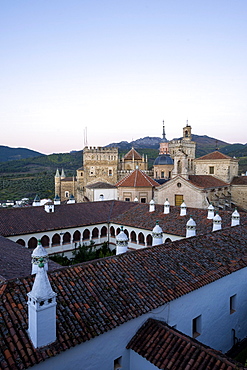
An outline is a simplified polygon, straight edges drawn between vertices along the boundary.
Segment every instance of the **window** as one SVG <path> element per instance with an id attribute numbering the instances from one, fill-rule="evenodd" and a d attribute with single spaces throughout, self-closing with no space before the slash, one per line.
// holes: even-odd
<path id="1" fill-rule="evenodd" d="M 192 320 L 192 337 L 194 338 L 198 337 L 201 333 L 201 316 L 202 315 L 198 316 Z"/>
<path id="2" fill-rule="evenodd" d="M 214 174 L 214 166 L 209 166 L 209 174 Z"/>
<path id="3" fill-rule="evenodd" d="M 146 203 L 146 198 L 141 198 L 140 201 L 142 203 Z"/>
<path id="4" fill-rule="evenodd" d="M 122 369 L 121 362 L 122 364 L 122 357 L 120 357 L 114 360 L 114 370 L 117 370 Z"/>
<path id="5" fill-rule="evenodd" d="M 164 171 L 161 171 L 161 178 L 164 178 Z"/>
<path id="6" fill-rule="evenodd" d="M 175 195 L 175 206 L 180 206 L 183 202 L 183 195 Z"/>
<path id="7" fill-rule="evenodd" d="M 108 175 L 111 176 L 112 176 L 112 169 L 109 169 Z"/>
<path id="8" fill-rule="evenodd" d="M 130 201 L 130 198 L 125 198 L 125 201 Z"/>
<path id="9" fill-rule="evenodd" d="M 65 191 L 65 197 L 68 198 L 69 196 L 69 191 Z"/>
<path id="10" fill-rule="evenodd" d="M 233 314 L 236 310 L 236 294 L 230 297 L 230 314 Z"/>

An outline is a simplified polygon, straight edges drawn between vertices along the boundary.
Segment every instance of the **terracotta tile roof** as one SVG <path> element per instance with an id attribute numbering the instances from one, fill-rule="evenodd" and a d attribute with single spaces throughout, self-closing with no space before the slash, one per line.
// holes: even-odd
<path id="1" fill-rule="evenodd" d="M 136 169 L 128 175 L 126 176 L 122 179 L 116 184 L 116 187 L 156 187 L 161 185 L 155 181 L 150 177 L 147 175 L 142 171 L 138 169 Z"/>
<path id="2" fill-rule="evenodd" d="M 124 323 L 163 305 L 168 302 L 247 266 L 247 237 L 246 228 L 242 226 L 236 226 L 197 237 L 188 238 L 165 245 L 157 246 L 68 267 L 50 272 L 49 277 L 53 289 L 57 294 L 57 340 L 49 346 L 37 349 L 33 348 L 27 332 L 28 321 L 27 314 L 27 292 L 31 290 L 33 280 L 32 276 L 7 281 L 0 284 L 1 303 L 0 310 L 0 344 L 2 352 L 0 356 L 0 369 L 23 369 L 40 362 L 80 343 L 87 341 Z"/>
<path id="3" fill-rule="evenodd" d="M 31 256 L 32 250 L 26 248 L 10 240 L 0 236 L 0 281 L 1 281 L 31 274 Z M 53 261 L 49 261 L 49 270 L 53 270 L 61 267 Z"/>
<path id="4" fill-rule="evenodd" d="M 186 232 L 186 224 L 191 214 L 196 223 L 197 234 L 209 232 L 212 230 L 212 220 L 207 220 L 207 209 L 187 208 L 187 216 L 180 216 L 180 207 L 176 207 L 170 206 L 170 214 L 164 214 L 164 209 L 163 205 L 155 205 L 155 212 L 149 212 L 149 205 L 140 203 L 119 201 L 101 201 L 59 205 L 55 207 L 55 213 L 46 213 L 43 206 L 36 207 L 20 208 L 0 209 L 0 235 L 7 237 L 15 235 L 21 235 L 52 230 L 70 228 L 110 222 L 122 225 L 152 230 L 158 220 L 163 232 L 179 236 L 185 236 Z M 230 226 L 232 212 L 226 211 L 219 211 L 222 218 L 222 228 Z M 241 211 L 240 216 L 241 224 L 247 224 L 247 213 Z"/>
<path id="5" fill-rule="evenodd" d="M 233 159 L 233 158 L 218 151 L 213 151 L 215 152 L 210 153 L 198 158 L 196 158 L 196 161 L 201 160 L 210 160 L 227 159 Z"/>
<path id="6" fill-rule="evenodd" d="M 213 223 L 212 220 L 208 220 L 207 217 L 208 211 L 205 209 L 191 208 L 187 208 L 187 216 L 180 216 L 180 207 L 170 206 L 170 214 L 164 214 L 164 209 L 163 205 L 155 204 L 155 212 L 149 212 L 149 205 L 147 204 L 136 203 L 136 207 L 125 211 L 124 213 L 117 215 L 113 218 L 111 218 L 111 221 L 120 225 L 141 228 L 148 230 L 152 230 L 157 220 L 159 220 L 159 223 L 164 233 L 180 236 L 186 236 L 186 224 L 191 215 L 196 223 L 196 229 L 197 235 L 211 231 Z M 226 211 L 220 211 L 219 213 L 222 218 L 222 228 L 229 227 L 231 223 L 232 212 Z M 240 212 L 240 221 L 242 225 L 247 225 L 247 212 Z"/>
<path id="7" fill-rule="evenodd" d="M 63 204 L 55 206 L 55 211 L 51 213 L 47 213 L 42 205 L 38 207 L 20 208 L 0 209 L 0 235 L 7 236 L 40 232 L 65 228 L 77 227 L 85 225 L 95 224 L 108 222 L 110 217 L 114 217 L 135 206 L 135 203 L 131 203 L 114 201 L 101 201 L 97 202 L 90 202 L 70 204 Z"/>
<path id="8" fill-rule="evenodd" d="M 194 185 L 205 189 L 209 188 L 226 187 L 230 185 L 227 183 L 213 176 L 209 175 L 190 175 L 189 177 L 189 181 Z"/>
<path id="9" fill-rule="evenodd" d="M 90 184 L 86 186 L 87 188 L 94 189 L 103 189 L 116 188 L 116 186 L 112 184 L 104 182 L 95 182 L 97 183 Z"/>
<path id="10" fill-rule="evenodd" d="M 133 147 L 124 157 L 125 160 L 132 160 L 134 156 L 134 160 L 142 160 L 142 157 Z"/>
<path id="11" fill-rule="evenodd" d="M 247 185 L 247 176 L 241 176 L 237 177 L 234 177 L 231 183 L 231 185 Z"/>
<path id="12" fill-rule="evenodd" d="M 145 358 L 159 369 L 180 370 L 184 369 L 203 370 L 207 369 L 208 370 L 223 370 L 244 369 L 244 366 L 228 358 L 220 352 L 213 349 L 203 344 L 172 328 L 163 322 L 152 319 L 148 319 L 131 340 L 126 349 L 132 349 L 141 356 Z"/>

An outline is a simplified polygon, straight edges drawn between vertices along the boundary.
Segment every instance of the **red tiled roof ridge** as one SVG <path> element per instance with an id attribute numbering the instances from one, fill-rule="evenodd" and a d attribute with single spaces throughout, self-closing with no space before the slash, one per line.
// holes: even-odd
<path id="1" fill-rule="evenodd" d="M 134 155 L 134 159 L 137 160 L 142 160 L 142 157 L 133 147 L 125 154 L 124 159 L 127 160 L 131 160 L 133 157 Z"/>
<path id="2" fill-rule="evenodd" d="M 205 359 L 205 354 L 209 355 L 208 361 L 212 367 L 214 360 L 217 364 L 217 369 L 226 369 L 224 364 L 228 365 L 227 369 L 236 369 L 234 368 L 244 369 L 243 365 L 236 362 L 219 351 L 215 350 L 191 337 L 173 328 L 166 323 L 162 321 L 151 318 L 149 318 L 141 327 L 130 341 L 126 347 L 128 349 L 132 349 L 140 355 L 159 368 L 164 370 L 164 362 L 173 362 L 173 369 L 179 369 L 184 368 L 190 364 L 195 369 L 201 369 L 200 360 Z M 171 340 L 170 335 L 176 342 L 176 365 L 173 357 L 174 351 L 170 351 L 170 342 Z M 183 351 L 186 346 L 187 348 L 187 354 L 185 359 Z M 162 336 L 162 342 L 159 341 Z M 223 363 L 221 367 L 219 362 Z"/>
<path id="3" fill-rule="evenodd" d="M 118 187 L 147 187 L 145 186 L 152 187 L 157 187 L 161 185 L 158 183 L 146 174 L 146 173 L 139 169 L 136 169 L 119 181 L 116 185 Z"/>
<path id="4" fill-rule="evenodd" d="M 207 188 L 224 187 L 229 186 L 229 184 L 218 178 L 214 176 L 210 175 L 189 175 L 189 181 L 195 186 L 202 188 Z"/>
<path id="5" fill-rule="evenodd" d="M 216 150 L 216 151 L 209 153 L 201 157 L 195 159 L 198 160 L 203 160 L 220 159 L 233 159 L 233 158 Z"/>

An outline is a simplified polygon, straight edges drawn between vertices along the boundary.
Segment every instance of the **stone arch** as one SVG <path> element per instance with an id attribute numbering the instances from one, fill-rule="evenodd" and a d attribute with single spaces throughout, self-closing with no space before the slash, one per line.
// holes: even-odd
<path id="1" fill-rule="evenodd" d="M 50 242 L 50 238 L 46 235 L 44 235 L 43 237 L 42 235 L 41 242 L 42 246 L 45 247 L 49 247 Z"/>
<path id="2" fill-rule="evenodd" d="M 115 237 L 115 229 L 112 225 L 110 228 L 110 235 L 111 237 Z"/>
<path id="3" fill-rule="evenodd" d="M 28 242 L 28 248 L 33 249 L 37 247 L 37 238 L 33 237 L 31 237 Z"/>
<path id="4" fill-rule="evenodd" d="M 130 236 L 131 240 L 132 243 L 136 243 L 137 241 L 137 237 L 135 231 L 131 231 L 131 232 Z"/>
<path id="5" fill-rule="evenodd" d="M 101 229 L 100 237 L 106 237 L 107 235 L 107 227 L 105 226 L 104 225 Z"/>
<path id="6" fill-rule="evenodd" d="M 63 235 L 63 239 L 62 244 L 64 245 L 65 244 L 69 244 L 71 241 L 71 234 L 69 232 L 65 232 Z"/>
<path id="7" fill-rule="evenodd" d="M 95 239 L 99 237 L 99 231 L 97 227 L 95 227 L 92 231 L 92 239 Z"/>
<path id="8" fill-rule="evenodd" d="M 79 230 L 76 230 L 73 234 L 73 242 L 80 242 L 81 236 L 81 234 Z"/>
<path id="9" fill-rule="evenodd" d="M 153 239 L 151 234 L 148 234 L 146 238 L 146 245 L 148 246 L 152 246 L 152 243 Z"/>
<path id="10" fill-rule="evenodd" d="M 86 228 L 83 232 L 83 240 L 89 240 L 90 238 L 90 231 L 87 229 Z"/>
<path id="11" fill-rule="evenodd" d="M 52 246 L 56 246 L 60 245 L 60 235 L 57 233 L 53 235 L 52 240 Z"/>
<path id="12" fill-rule="evenodd" d="M 141 231 L 138 235 L 138 240 L 139 244 L 144 245 L 145 245 L 145 242 L 144 235 Z"/>
<path id="13" fill-rule="evenodd" d="M 16 242 L 16 243 L 25 247 L 26 244 L 24 240 L 22 239 L 18 239 Z"/>

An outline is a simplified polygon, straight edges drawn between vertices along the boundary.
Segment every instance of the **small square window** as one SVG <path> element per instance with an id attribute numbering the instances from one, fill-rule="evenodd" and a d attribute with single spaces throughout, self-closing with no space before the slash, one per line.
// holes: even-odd
<path id="1" fill-rule="evenodd" d="M 130 198 L 125 198 L 125 201 L 130 201 Z"/>
<path id="2" fill-rule="evenodd" d="M 140 199 L 141 203 L 146 203 L 146 198 L 142 198 Z"/>
<path id="3" fill-rule="evenodd" d="M 230 297 L 230 314 L 233 314 L 236 310 L 236 294 Z"/>
<path id="4" fill-rule="evenodd" d="M 192 320 L 192 334 L 193 338 L 197 338 L 201 333 L 201 316 L 202 315 L 198 316 Z"/>

